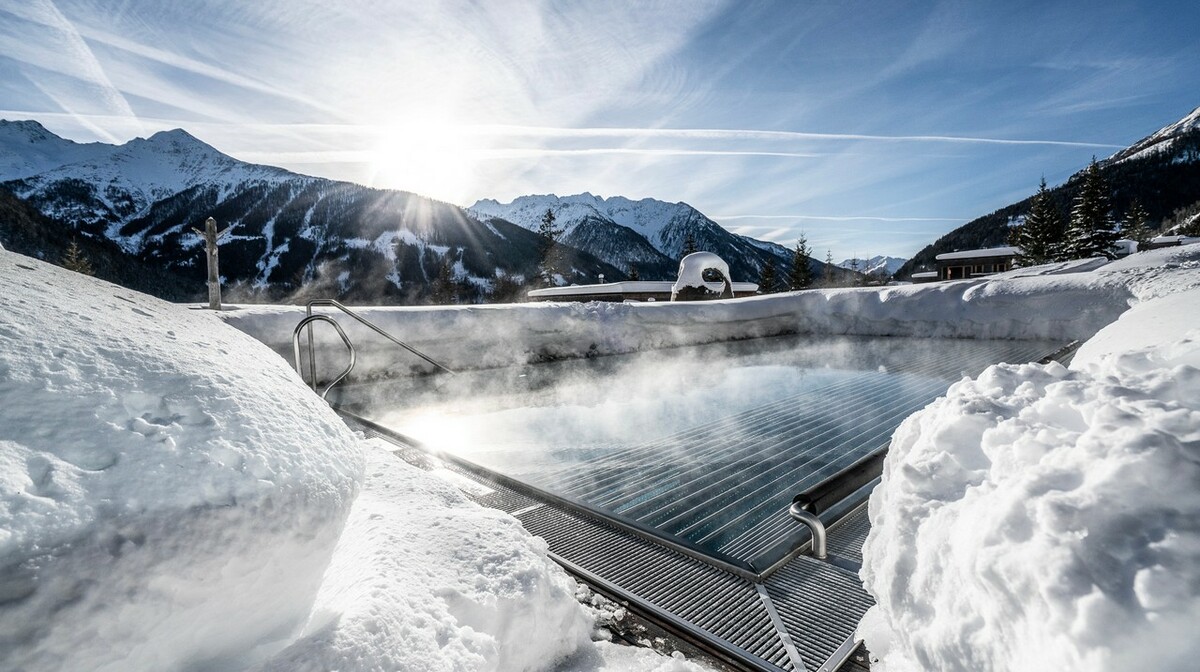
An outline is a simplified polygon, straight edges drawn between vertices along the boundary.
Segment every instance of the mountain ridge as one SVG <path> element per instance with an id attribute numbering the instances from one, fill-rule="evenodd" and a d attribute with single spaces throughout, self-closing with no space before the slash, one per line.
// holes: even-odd
<path id="1" fill-rule="evenodd" d="M 447 264 L 460 300 L 477 300 L 502 285 L 525 282 L 538 274 L 540 239 L 529 227 L 505 219 L 499 203 L 482 201 L 474 212 L 408 192 L 373 188 L 240 161 L 213 148 L 181 128 L 118 144 L 78 143 L 54 135 L 37 122 L 4 122 L 0 129 L 0 184 L 61 228 L 60 234 L 112 241 L 137 261 L 203 283 L 201 240 L 191 231 L 210 215 L 232 231 L 221 247 L 221 270 L 231 294 L 266 300 L 299 300 L 320 293 L 362 302 L 420 302 L 427 299 Z M 779 267 L 791 252 L 777 245 L 732 234 L 687 204 L 586 195 L 563 200 L 569 233 L 562 238 L 567 282 L 594 282 L 602 274 L 611 280 L 625 277 L 636 268 L 642 278 L 673 278 L 684 242 L 690 236 L 700 247 L 727 257 L 736 279 L 754 280 L 769 258 Z"/>
<path id="2" fill-rule="evenodd" d="M 1114 218 L 1119 222 L 1135 200 L 1148 212 L 1151 223 L 1163 221 L 1179 208 L 1186 208 L 1200 202 L 1200 106 L 1179 120 L 1166 125 L 1142 139 L 1098 162 L 1101 174 L 1109 186 Z M 923 248 L 895 273 L 895 278 L 908 278 L 913 272 L 935 268 L 937 254 L 959 250 L 993 247 L 1007 244 L 1008 231 L 1028 213 L 1033 196 L 1032 187 L 1030 196 L 972 220 L 940 237 Z M 1052 202 L 1065 217 L 1069 214 L 1072 201 L 1078 194 L 1086 167 L 1082 167 L 1063 183 L 1049 189 Z"/>

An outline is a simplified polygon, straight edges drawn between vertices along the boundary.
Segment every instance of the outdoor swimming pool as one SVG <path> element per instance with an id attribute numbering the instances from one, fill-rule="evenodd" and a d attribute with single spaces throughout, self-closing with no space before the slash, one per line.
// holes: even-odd
<path id="1" fill-rule="evenodd" d="M 456 457 L 622 521 L 646 528 L 713 557 L 761 568 L 781 558 L 806 534 L 786 513 L 793 496 L 886 445 L 903 419 L 943 393 L 951 383 L 997 362 L 1026 362 L 1042 358 L 1063 344 L 1050 342 L 796 336 L 754 340 L 353 386 L 337 392 L 337 404 L 442 453 Z"/>

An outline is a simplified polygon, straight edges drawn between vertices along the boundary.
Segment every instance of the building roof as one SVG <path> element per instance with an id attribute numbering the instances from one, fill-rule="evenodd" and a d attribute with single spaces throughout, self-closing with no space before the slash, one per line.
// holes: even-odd
<path id="1" fill-rule="evenodd" d="M 532 290 L 526 294 L 531 298 L 560 297 L 568 297 L 582 295 L 589 295 L 647 293 L 661 293 L 670 295 L 674 281 L 621 281 L 612 283 L 581 285 L 572 285 L 561 287 L 554 287 Z M 734 292 L 754 292 L 759 288 L 756 283 L 744 282 L 732 282 L 731 287 Z M 720 282 L 707 282 L 705 286 L 716 292 L 720 292 L 725 285 Z"/>
<path id="2" fill-rule="evenodd" d="M 940 254 L 934 258 L 938 261 L 943 261 L 981 258 L 1015 256 L 1019 253 L 1019 248 L 1011 246 L 958 251 Z"/>

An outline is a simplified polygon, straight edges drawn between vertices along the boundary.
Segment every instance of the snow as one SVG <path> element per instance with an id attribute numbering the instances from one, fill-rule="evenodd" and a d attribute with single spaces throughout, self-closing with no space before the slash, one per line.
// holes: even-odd
<path id="1" fill-rule="evenodd" d="M 906 420 L 893 437 L 882 481 L 869 500 L 872 529 L 865 546 L 862 578 L 878 602 L 859 629 L 871 651 L 882 660 L 871 668 L 881 672 L 1058 669 L 1065 670 L 1192 669 L 1200 655 L 1194 629 L 1200 617 L 1200 425 L 1200 272 L 1191 253 L 1187 274 L 1161 273 L 1186 254 L 1176 256 L 1148 253 L 1107 265 L 1111 273 L 1145 271 L 1148 259 L 1160 262 L 1160 272 L 1134 283 L 1144 300 L 1084 344 L 1069 370 L 1058 364 L 999 365 L 953 386 L 945 396 Z"/>
<path id="2" fill-rule="evenodd" d="M 544 541 L 530 536 L 512 516 L 470 503 L 457 489 L 389 455 L 382 444 L 356 436 L 271 351 L 210 313 L 169 303 L 15 254 L 0 251 L 0 506 L 0 670 L 420 670 L 701 670 L 695 663 L 611 644 L 593 626 L 596 611 L 576 601 L 577 585 L 548 557 Z"/>
<path id="3" fill-rule="evenodd" d="M 685 203 L 669 203 L 647 198 L 636 201 L 618 196 L 604 198 L 587 193 L 574 195 L 560 197 L 553 194 L 521 196 L 506 204 L 492 199 L 483 199 L 468 208 L 469 212 L 481 219 L 497 217 L 531 230 L 537 229 L 546 210 L 550 209 L 555 213 L 558 223 L 568 232 L 588 217 L 600 217 L 629 228 L 644 236 L 660 252 L 667 253 L 661 233 L 673 220 L 686 219 L 698 213 Z"/>
<path id="4" fill-rule="evenodd" d="M 725 282 L 732 285 L 731 274 L 727 263 L 718 256 L 710 252 L 694 252 L 681 259 L 676 281 L 672 287 L 671 294 L 673 300 L 679 291 L 689 287 L 702 288 L 707 288 L 707 284 L 703 276 L 704 272 L 710 270 L 718 271 L 726 279 L 722 286 L 722 296 L 725 290 L 724 286 Z"/>
<path id="5" fill-rule="evenodd" d="M 1018 254 L 1019 249 L 1011 246 L 1002 246 L 1000 247 L 970 250 L 965 250 L 939 254 L 935 258 L 939 261 L 982 258 L 1012 256 Z"/>
<path id="6" fill-rule="evenodd" d="M 812 290 L 717 301 L 630 303 L 536 303 L 439 307 L 361 307 L 355 311 L 402 340 L 454 369 L 515 365 L 552 358 L 579 357 L 792 333 L 927 337 L 1086 340 L 1138 301 L 1200 285 L 1200 244 L 1145 252 L 1083 271 L 1050 273 L 1047 269 L 1022 269 L 985 278 L 900 286 Z M 303 306 L 236 306 L 220 317 L 291 359 L 291 332 L 304 315 Z M 360 354 L 355 374 L 370 377 L 400 375 L 424 365 L 350 319 L 339 319 Z M 345 366 L 345 349 L 331 329 L 316 329 L 318 361 L 334 372 Z"/>
<path id="7" fill-rule="evenodd" d="M 476 506 L 456 489 L 393 457 L 381 442 L 373 442 L 367 454 L 367 480 L 354 507 L 303 634 L 293 643 L 258 669 L 286 671 L 359 669 L 360 661 L 369 660 L 382 669 L 423 670 L 534 670 L 571 654 L 590 642 L 591 619 L 574 599 L 575 583 L 548 560 L 544 541 L 530 537 L 517 520 L 501 512 Z"/>
<path id="8" fill-rule="evenodd" d="M 0 489 L 0 562 L 4 601 L 0 603 L 0 669 L 166 669 L 211 664 L 283 636 L 303 622 L 357 490 L 362 466 L 362 448 L 336 416 L 296 385 L 295 377 L 263 346 L 227 328 L 211 314 L 192 311 L 5 251 L 0 256 Z"/>
<path id="9" fill-rule="evenodd" d="M 695 669 L 691 663 L 601 642 L 572 582 L 513 518 L 467 501 L 452 484 L 411 467 L 349 431 L 279 358 L 230 324 L 284 350 L 303 308 L 257 306 L 215 314 L 170 304 L 15 254 L 0 251 L 0 634 L 0 669 L 516 670 Z M 1200 244 L 1139 253 L 1115 262 L 1016 271 L 984 279 L 897 287 L 818 290 L 733 300 L 669 304 L 560 304 L 362 309 L 362 314 L 436 357 L 467 366 L 631 350 L 785 332 L 1024 338 L 1090 338 L 1069 370 L 1057 365 L 997 366 L 960 383 L 897 430 L 883 483 L 872 497 L 864 579 L 880 604 L 862 630 L 888 670 L 1117 669 L 1136 664 L 1185 669 L 1200 654 L 1191 633 L 1200 615 L 1200 324 Z M 370 347 L 365 331 L 346 322 L 347 331 L 363 346 L 366 373 L 394 372 L 405 355 Z"/>
<path id="10" fill-rule="evenodd" d="M 836 266 L 868 275 L 873 274 L 881 274 L 890 277 L 909 260 L 902 258 L 878 255 L 865 259 L 856 258 L 843 260 Z"/>

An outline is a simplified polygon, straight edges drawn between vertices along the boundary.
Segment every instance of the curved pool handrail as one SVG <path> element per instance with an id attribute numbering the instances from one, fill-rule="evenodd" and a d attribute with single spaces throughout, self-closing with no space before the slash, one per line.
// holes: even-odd
<path id="1" fill-rule="evenodd" d="M 320 394 L 321 399 L 325 400 L 329 391 L 351 373 L 356 363 L 356 351 L 352 343 L 335 319 L 325 315 L 309 315 L 299 323 L 293 332 L 293 349 L 296 369 L 303 379 L 299 336 L 302 329 L 309 327 L 310 348 L 311 348 L 311 323 L 318 321 L 323 321 L 331 324 L 349 350 L 350 360 L 347 368 L 330 383 Z M 312 350 L 310 349 L 311 383 L 313 391 L 317 393 L 317 382 Z"/>
<path id="2" fill-rule="evenodd" d="M 306 305 L 306 316 L 313 316 L 313 307 L 319 305 L 334 307 L 385 338 L 445 372 L 453 374 L 456 372 L 425 354 L 403 342 L 380 328 L 376 325 L 334 299 L 312 299 Z M 315 380 L 315 365 L 312 359 L 314 347 L 311 328 L 308 335 L 310 355 L 310 365 L 312 374 Z"/>

